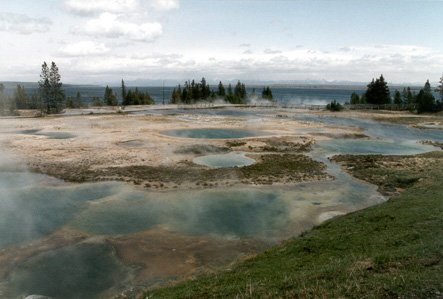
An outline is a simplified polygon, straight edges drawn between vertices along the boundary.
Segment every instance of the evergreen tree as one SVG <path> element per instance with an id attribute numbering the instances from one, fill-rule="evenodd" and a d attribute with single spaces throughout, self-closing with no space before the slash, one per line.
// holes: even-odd
<path id="1" fill-rule="evenodd" d="M 442 77 L 440 79 L 439 83 L 440 83 L 438 87 L 439 87 L 440 102 L 443 103 L 443 74 Z"/>
<path id="2" fill-rule="evenodd" d="M 49 81 L 51 89 L 51 107 L 54 111 L 56 113 L 60 112 L 62 107 L 63 102 L 65 98 L 65 94 L 63 89 L 62 88 L 61 77 L 59 73 L 59 69 L 58 68 L 54 62 L 52 62 L 49 74 Z"/>
<path id="3" fill-rule="evenodd" d="M 46 110 L 47 113 L 50 113 L 51 105 L 51 86 L 49 80 L 49 76 L 50 72 L 49 67 L 48 67 L 46 62 L 42 63 L 42 68 L 40 76 L 39 85 L 39 93 Z"/>
<path id="4" fill-rule="evenodd" d="M 126 98 L 125 99 L 125 103 L 127 103 L 123 105 L 134 105 L 135 101 L 135 96 L 131 89 L 130 88 L 127 92 Z"/>
<path id="5" fill-rule="evenodd" d="M 226 97 L 228 102 L 231 102 L 233 98 L 233 92 L 231 84 L 229 84 L 228 87 L 228 89 Z"/>
<path id="6" fill-rule="evenodd" d="M 406 104 L 408 103 L 408 93 L 406 87 L 404 87 L 402 93 L 402 102 Z"/>
<path id="7" fill-rule="evenodd" d="M 350 104 L 356 105 L 354 104 L 360 104 L 360 98 L 358 94 L 354 92 L 351 95 L 350 100 Z"/>
<path id="8" fill-rule="evenodd" d="M 331 103 L 327 104 L 326 109 L 334 112 L 335 111 L 340 111 L 344 109 L 344 108 L 340 103 L 336 102 L 336 100 L 332 101 Z"/>
<path id="9" fill-rule="evenodd" d="M 383 104 L 388 104 L 392 101 L 391 100 L 389 89 L 385 80 L 384 79 L 383 75 L 381 75 L 379 79 L 374 80 L 374 78 L 370 84 L 368 84 L 367 89 L 365 93 L 366 97 L 366 101 L 370 104 L 382 105 Z"/>
<path id="10" fill-rule="evenodd" d="M 402 97 L 399 91 L 397 90 L 395 90 L 394 99 L 394 104 L 399 105 L 403 104 L 402 103 Z"/>
<path id="11" fill-rule="evenodd" d="M 181 85 L 179 83 L 177 93 L 178 100 L 180 100 L 182 95 Z"/>
<path id="12" fill-rule="evenodd" d="M 182 92 L 181 97 L 181 102 L 184 103 L 189 104 L 188 89 L 187 87 L 186 89 L 186 84 Z"/>
<path id="13" fill-rule="evenodd" d="M 17 85 L 16 89 L 13 92 L 13 100 L 15 104 L 16 109 L 29 109 L 30 107 L 30 101 L 29 97 L 26 92 L 25 88 L 20 85 Z"/>
<path id="14" fill-rule="evenodd" d="M 66 108 L 71 108 L 69 109 L 75 108 L 75 101 L 73 97 L 68 97 L 66 100 Z"/>
<path id="15" fill-rule="evenodd" d="M 80 92 L 77 92 L 76 98 L 75 101 L 75 108 L 81 108 L 83 107 L 83 103 L 82 98 Z"/>
<path id="16" fill-rule="evenodd" d="M 366 96 L 365 92 L 361 97 L 360 100 L 360 104 L 367 104 Z"/>
<path id="17" fill-rule="evenodd" d="M 125 84 L 123 79 L 122 78 L 121 85 L 121 89 L 122 101 L 122 105 L 128 105 L 124 103 L 126 103 L 126 97 L 127 93 Z"/>
<path id="18" fill-rule="evenodd" d="M 407 89 L 407 103 L 409 104 L 413 104 L 414 102 L 414 96 L 411 91 L 411 89 L 409 86 Z"/>
<path id="19" fill-rule="evenodd" d="M 93 97 L 91 102 L 91 106 L 96 107 L 104 106 L 103 105 L 103 100 L 99 97 Z"/>
<path id="20" fill-rule="evenodd" d="M 209 84 L 208 86 L 204 77 L 203 77 L 201 81 L 201 98 L 205 100 L 206 99 L 210 96 L 210 91 Z"/>
<path id="21" fill-rule="evenodd" d="M 220 80 L 218 87 L 217 94 L 220 97 L 224 97 L 226 96 L 226 92 L 223 84 Z"/>
<path id="22" fill-rule="evenodd" d="M 431 86 L 429 80 L 430 79 L 428 79 L 425 84 L 423 90 L 425 91 L 423 92 L 430 93 L 431 93 Z"/>
<path id="23" fill-rule="evenodd" d="M 105 105 L 110 106 L 117 106 L 118 102 L 116 97 L 111 88 L 108 87 L 110 86 L 106 86 L 104 95 L 103 100 Z"/>
<path id="24" fill-rule="evenodd" d="M 30 109 L 42 109 L 42 103 L 37 91 L 34 91 L 31 97 L 30 104 Z"/>
<path id="25" fill-rule="evenodd" d="M 422 89 L 417 96 L 416 100 L 417 108 L 418 113 L 427 112 L 432 112 L 436 111 L 436 106 L 435 99 L 431 92 L 427 92 L 423 89 Z"/>
<path id="26" fill-rule="evenodd" d="M 178 104 L 179 100 L 178 94 L 175 88 L 174 88 L 171 96 L 170 103 L 171 104 Z"/>
<path id="27" fill-rule="evenodd" d="M 269 86 L 265 87 L 263 87 L 262 96 L 263 99 L 271 100 L 272 102 L 273 98 L 273 95 L 271 90 Z"/>

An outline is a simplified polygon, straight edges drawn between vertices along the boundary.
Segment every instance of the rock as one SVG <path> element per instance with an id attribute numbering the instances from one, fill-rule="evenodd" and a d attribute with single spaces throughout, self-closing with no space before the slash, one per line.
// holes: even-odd
<path id="1" fill-rule="evenodd" d="M 39 295 L 30 295 L 25 298 L 26 299 L 54 299 L 51 297 L 43 296 Z"/>

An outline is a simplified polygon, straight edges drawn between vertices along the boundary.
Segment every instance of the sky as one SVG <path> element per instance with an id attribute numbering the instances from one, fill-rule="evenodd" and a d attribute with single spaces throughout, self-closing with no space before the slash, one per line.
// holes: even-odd
<path id="1" fill-rule="evenodd" d="M 228 81 L 263 82 L 345 81 L 368 82 L 382 74 L 389 83 L 423 84 L 427 79 L 436 83 L 443 74 L 443 1 L 375 0 L 296 0 L 292 1 L 264 0 L 41 0 L 0 0 L 0 81 L 38 81 L 42 63 L 54 61 L 59 68 L 63 83 L 117 85 L 123 79 L 128 82 L 178 82 L 205 77 L 208 82 Z"/>

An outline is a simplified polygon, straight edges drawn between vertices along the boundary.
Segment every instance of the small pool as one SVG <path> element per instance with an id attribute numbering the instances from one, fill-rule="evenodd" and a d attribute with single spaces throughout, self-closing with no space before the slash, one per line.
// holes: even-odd
<path id="1" fill-rule="evenodd" d="M 193 162 L 200 165 L 215 167 L 232 167 L 236 166 L 240 167 L 254 164 L 256 161 L 253 159 L 246 157 L 244 153 L 237 152 L 233 152 L 228 154 L 220 154 L 208 155 L 200 157 L 194 159 Z"/>
<path id="2" fill-rule="evenodd" d="M 70 139 L 76 137 L 76 135 L 66 132 L 48 132 L 44 133 L 38 133 L 34 135 L 39 135 L 46 136 L 50 139 Z"/>
<path id="3" fill-rule="evenodd" d="M 382 140 L 372 140 L 340 139 L 332 139 L 334 140 L 321 141 L 317 143 L 317 146 L 330 152 L 336 153 L 359 154 L 372 154 L 395 155 L 410 155 L 423 153 L 431 151 L 438 150 L 434 147 L 429 145 L 425 145 L 413 142 L 406 142 Z"/>
<path id="4" fill-rule="evenodd" d="M 196 129 L 180 129 L 168 130 L 160 132 L 161 133 L 169 136 L 187 138 L 210 139 L 233 139 L 249 137 L 266 136 L 273 135 L 270 133 L 256 130 L 238 129 L 212 128 L 200 128 Z"/>
<path id="5" fill-rule="evenodd" d="M 25 129 L 27 130 L 22 130 L 10 132 L 7 133 L 10 134 L 21 134 L 28 135 L 45 136 L 49 138 L 50 139 L 70 139 L 75 137 L 77 136 L 73 134 L 68 132 L 40 132 L 43 130 L 39 129 Z"/>

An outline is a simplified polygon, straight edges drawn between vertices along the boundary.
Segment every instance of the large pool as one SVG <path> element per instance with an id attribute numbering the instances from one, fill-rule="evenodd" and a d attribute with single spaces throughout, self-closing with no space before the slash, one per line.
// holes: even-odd
<path id="1" fill-rule="evenodd" d="M 243 129 L 212 128 L 195 128 L 193 129 L 177 129 L 161 131 L 162 134 L 175 137 L 187 138 L 210 139 L 235 139 L 248 137 L 267 136 L 272 135 L 271 133 L 262 131 Z"/>

